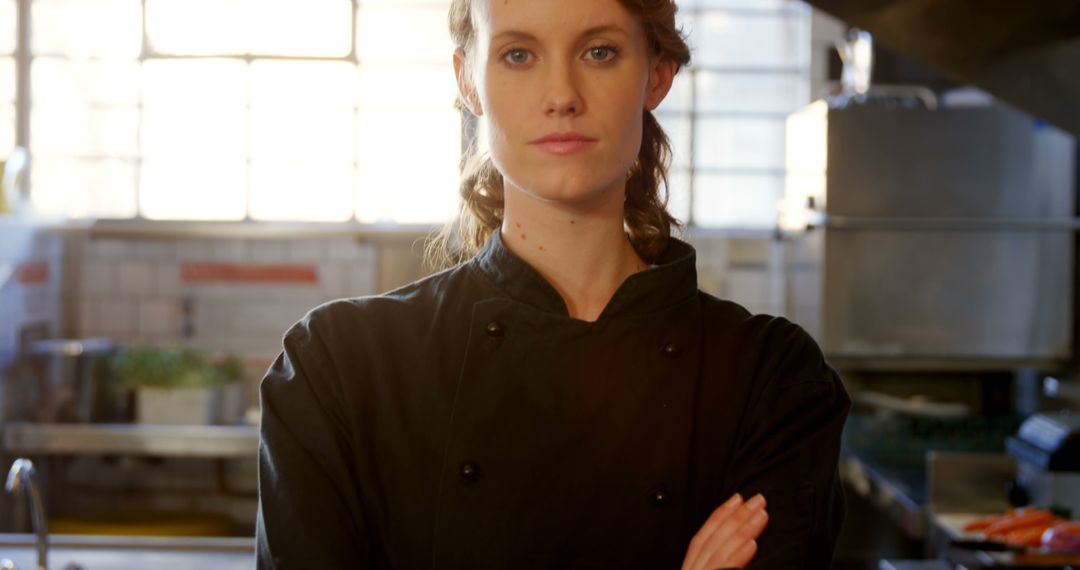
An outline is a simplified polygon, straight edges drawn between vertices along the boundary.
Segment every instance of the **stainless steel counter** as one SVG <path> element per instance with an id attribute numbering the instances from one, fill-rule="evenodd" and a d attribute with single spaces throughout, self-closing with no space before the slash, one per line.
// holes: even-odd
<path id="1" fill-rule="evenodd" d="M 76 455 L 99 454 L 142 455 L 166 457 L 256 458 L 258 446 L 258 428 L 254 426 L 181 426 L 134 424 L 68 424 L 8 423 L 3 426 L 3 450 L 14 455 Z"/>
<path id="2" fill-rule="evenodd" d="M 49 568 L 64 568 L 71 564 L 94 570 L 188 570 L 196 568 L 212 568 L 216 570 L 248 570 L 254 567 L 254 539 L 245 537 L 229 538 L 205 537 L 158 537 L 55 535 L 50 537 Z M 22 570 L 37 568 L 33 534 L 0 534 L 0 559 L 9 558 Z"/>
<path id="3" fill-rule="evenodd" d="M 909 539 L 925 539 L 927 535 L 926 490 L 925 465 L 891 464 L 872 461 L 854 454 L 847 453 L 841 460 L 841 475 L 847 484 L 871 503 L 901 529 Z"/>

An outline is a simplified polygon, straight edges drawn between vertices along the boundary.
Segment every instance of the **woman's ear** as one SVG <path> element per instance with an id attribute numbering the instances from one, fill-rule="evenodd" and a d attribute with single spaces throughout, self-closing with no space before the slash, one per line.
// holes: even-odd
<path id="1" fill-rule="evenodd" d="M 469 74 L 467 57 L 463 50 L 459 49 L 454 52 L 453 61 L 455 75 L 460 96 L 462 100 L 471 113 L 477 117 L 482 116 L 483 110 L 478 97 L 473 83 Z"/>
<path id="2" fill-rule="evenodd" d="M 657 108 L 664 99 L 670 90 L 677 70 L 677 64 L 673 61 L 664 57 L 657 57 L 651 64 L 649 78 L 645 101 L 645 109 L 651 111 Z"/>

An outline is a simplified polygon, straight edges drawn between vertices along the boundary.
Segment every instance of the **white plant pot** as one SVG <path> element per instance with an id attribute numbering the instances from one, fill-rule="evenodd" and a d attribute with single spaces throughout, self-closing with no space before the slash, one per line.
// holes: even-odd
<path id="1" fill-rule="evenodd" d="M 145 386 L 139 386 L 136 390 L 136 422 L 146 424 L 191 425 L 211 425 L 214 420 L 216 390 L 212 388 L 165 388 Z"/>
<path id="2" fill-rule="evenodd" d="M 216 423 L 224 425 L 233 425 L 239 422 L 242 412 L 243 396 L 243 390 L 240 383 L 232 383 L 221 386 L 216 389 L 216 408 L 213 416 Z"/>

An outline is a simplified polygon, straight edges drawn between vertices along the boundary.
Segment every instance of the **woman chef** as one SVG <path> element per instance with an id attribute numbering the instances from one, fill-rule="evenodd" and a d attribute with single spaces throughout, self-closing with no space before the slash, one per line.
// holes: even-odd
<path id="1" fill-rule="evenodd" d="M 828 568 L 845 509 L 837 469 L 840 433 L 850 402 L 839 380 L 807 333 L 785 319 L 757 315 L 697 290 L 694 249 L 669 234 L 675 224 L 659 194 L 670 148 L 653 114 L 690 52 L 675 26 L 673 0 L 454 0 L 449 17 L 462 102 L 483 121 L 491 154 L 474 157 L 466 166 L 461 191 L 464 203 L 457 266 L 380 296 L 340 300 L 316 308 L 285 334 L 282 353 L 263 379 L 257 553 L 259 568 L 523 569 L 574 568 L 711 569 L 725 567 L 775 569 Z"/>

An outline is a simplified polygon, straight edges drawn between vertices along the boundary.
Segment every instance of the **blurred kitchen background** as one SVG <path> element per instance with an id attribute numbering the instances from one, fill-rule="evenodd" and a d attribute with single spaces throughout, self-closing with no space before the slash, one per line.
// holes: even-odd
<path id="1" fill-rule="evenodd" d="M 445 0 L 0 0 L 0 162 L 4 162 L 0 214 L 0 466 L 24 458 L 0 499 L 0 556 L 33 568 L 37 538 L 30 534 L 47 519 L 52 565 L 76 561 L 88 568 L 249 568 L 256 503 L 257 387 L 287 328 L 318 303 L 341 297 L 378 294 L 427 274 L 420 257 L 424 237 L 455 214 L 458 161 L 475 121 L 456 112 Z M 854 396 L 841 465 L 850 507 L 834 568 L 1022 567 L 957 529 L 966 519 L 1025 504 L 1050 509 L 1063 518 L 1080 518 L 1080 369 L 1077 365 L 1077 135 L 1080 131 L 1080 6 L 1073 1 L 945 0 L 681 0 L 679 17 L 695 53 L 658 114 L 674 145 L 669 210 L 688 225 L 684 237 L 697 248 L 700 288 L 759 312 L 788 316 L 812 332 Z M 1062 568 L 1076 560 L 1043 558 L 1033 565 Z"/>

